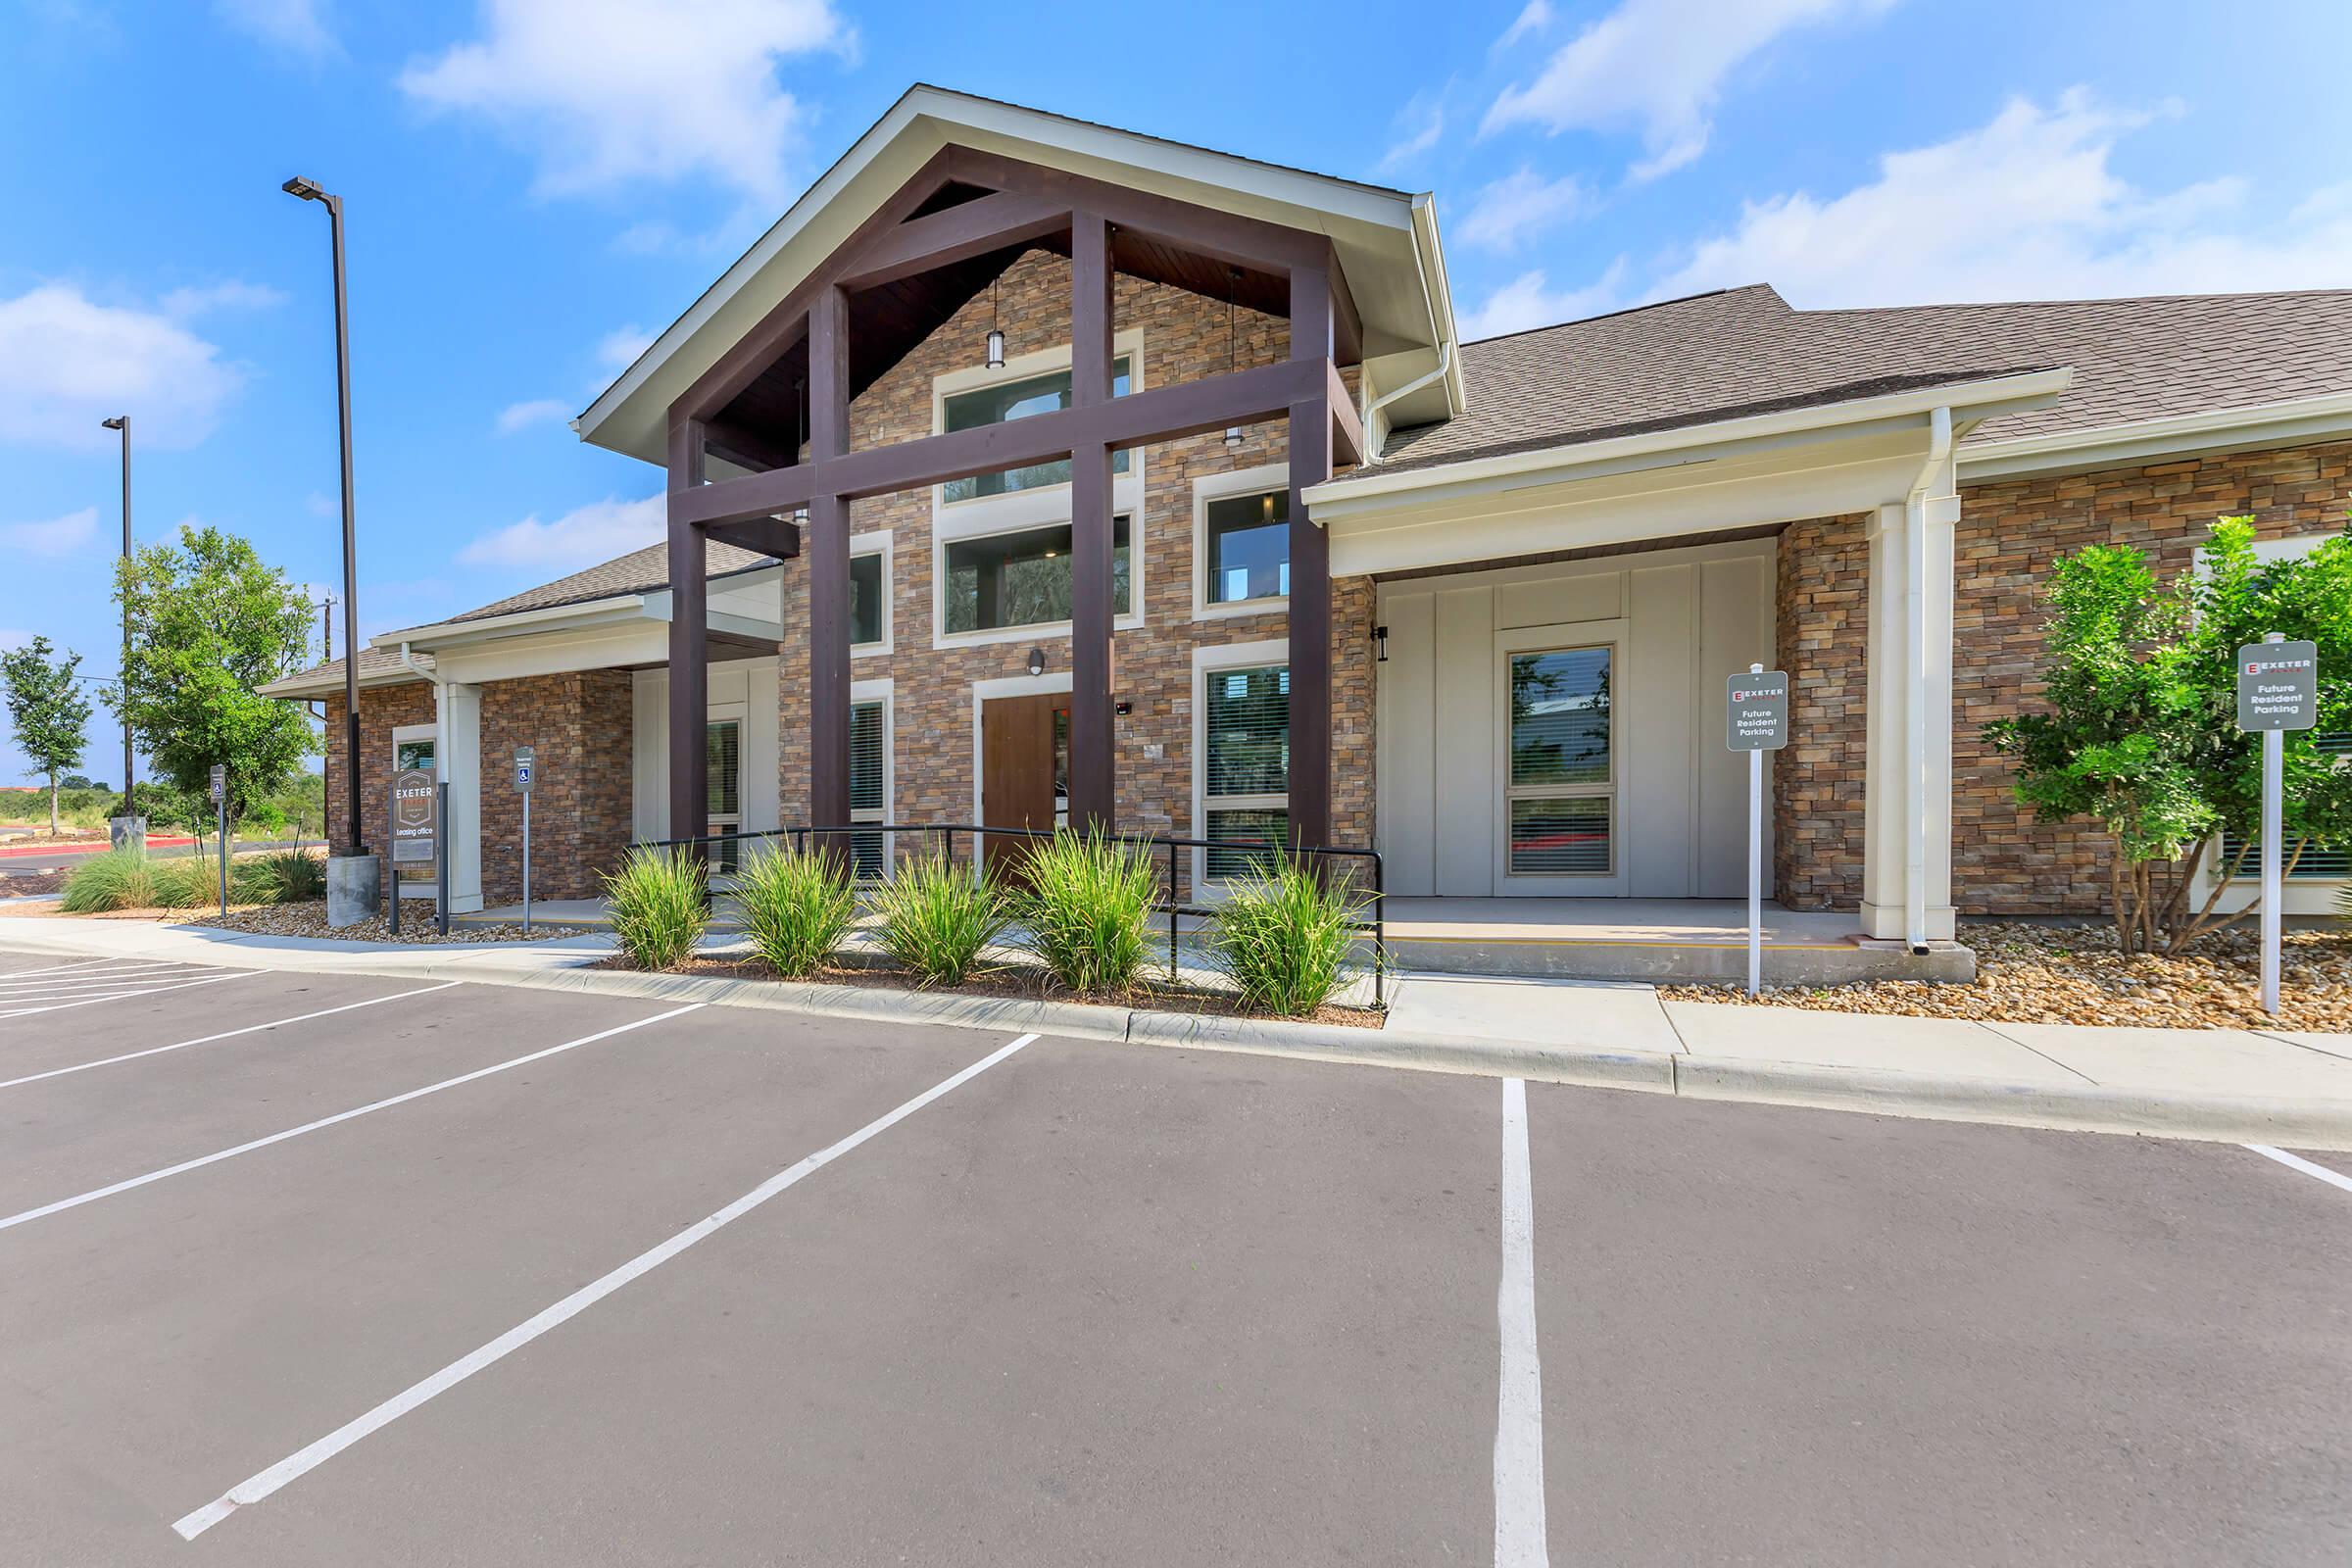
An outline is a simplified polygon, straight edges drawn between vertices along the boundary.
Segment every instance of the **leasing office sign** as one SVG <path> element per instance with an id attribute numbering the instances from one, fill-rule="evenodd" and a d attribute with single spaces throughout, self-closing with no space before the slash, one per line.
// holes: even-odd
<path id="1" fill-rule="evenodd" d="M 409 767 L 395 776 L 390 794 L 392 856 L 394 863 L 434 863 L 438 823 L 438 794 L 434 772 L 428 769 Z"/>

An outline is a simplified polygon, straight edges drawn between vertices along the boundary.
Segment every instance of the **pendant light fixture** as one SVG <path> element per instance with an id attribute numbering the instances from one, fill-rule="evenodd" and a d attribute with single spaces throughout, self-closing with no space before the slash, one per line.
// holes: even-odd
<path id="1" fill-rule="evenodd" d="M 1005 364 L 1004 335 L 999 323 L 998 309 L 998 281 L 992 278 L 991 288 L 992 324 L 986 340 L 987 351 L 986 366 L 991 370 L 1003 369 Z"/>
<path id="2" fill-rule="evenodd" d="M 1237 336 L 1237 300 L 1241 277 L 1240 269 L 1229 269 L 1231 283 L 1228 302 L 1229 374 L 1234 373 L 1238 361 Z M 1228 451 L 1238 451 L 1244 443 L 1244 429 L 1238 424 L 1226 427 L 1224 443 Z"/>

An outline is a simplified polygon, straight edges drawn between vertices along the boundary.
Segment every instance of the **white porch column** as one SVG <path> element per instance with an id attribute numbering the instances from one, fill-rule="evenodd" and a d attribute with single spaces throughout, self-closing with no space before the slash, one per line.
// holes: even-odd
<path id="1" fill-rule="evenodd" d="M 1864 887 L 1860 912 L 1865 936 L 1886 940 L 1949 941 L 1957 926 L 1951 896 L 1951 799 L 1954 539 L 1959 511 L 1948 438 L 1908 501 L 1878 507 L 1871 523 L 1866 696 L 1867 710 Z"/>
<path id="2" fill-rule="evenodd" d="M 447 681 L 436 685 L 436 754 L 441 765 L 441 776 L 449 784 L 451 910 L 460 914 L 482 909 L 480 834 L 481 828 L 480 685 Z"/>

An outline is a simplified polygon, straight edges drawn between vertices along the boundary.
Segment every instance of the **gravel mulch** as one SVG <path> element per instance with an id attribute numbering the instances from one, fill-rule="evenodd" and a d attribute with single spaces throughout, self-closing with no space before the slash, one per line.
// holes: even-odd
<path id="1" fill-rule="evenodd" d="M 2248 927 L 2207 937 L 2181 956 L 2121 956 L 2105 928 L 2057 928 L 2024 924 L 1963 925 L 1959 939 L 1977 952 L 1979 974 L 1973 985 L 1878 980 L 1834 987 L 1767 987 L 1759 1000 L 1767 1004 L 1828 1011 L 2015 1022 L 2204 1028 L 2258 1028 L 2352 1033 L 2352 930 L 2289 931 L 2281 942 L 2281 1015 L 2273 1018 L 2259 1007 L 2258 934 Z M 1680 984 L 1659 989 L 1669 1001 L 1744 1004 L 1738 988 Z"/>
<path id="2" fill-rule="evenodd" d="M 579 934 L 541 925 L 526 933 L 519 924 L 453 924 L 447 937 L 438 936 L 429 908 L 405 907 L 402 932 L 395 938 L 382 914 L 344 929 L 328 928 L 323 900 L 296 904 L 233 907 L 225 918 L 216 913 L 184 922 L 255 934 L 427 946 L 514 942 L 544 942 Z"/>
<path id="3" fill-rule="evenodd" d="M 1143 986 L 1088 997 L 1077 997 L 1056 985 L 1046 971 L 1033 965 L 1008 965 L 976 972 L 958 987 L 924 987 L 909 974 L 891 968 L 851 963 L 830 965 L 806 978 L 806 983 L 834 984 L 903 991 L 933 990 L 948 994 L 1079 1002 L 1143 1010 L 1169 1010 L 1238 1017 L 1271 1017 L 1244 1009 L 1232 995 L 1182 987 Z M 704 977 L 772 981 L 780 977 L 760 961 L 722 957 L 696 957 L 668 972 Z M 1386 1015 L 1368 1008 L 1326 1005 L 1300 1021 L 1378 1029 L 1384 1026 Z M 633 971 L 638 967 L 622 954 L 601 960 L 592 967 Z"/>
<path id="4" fill-rule="evenodd" d="M 71 868 L 14 871 L 0 870 L 0 897 L 35 897 L 61 894 Z"/>

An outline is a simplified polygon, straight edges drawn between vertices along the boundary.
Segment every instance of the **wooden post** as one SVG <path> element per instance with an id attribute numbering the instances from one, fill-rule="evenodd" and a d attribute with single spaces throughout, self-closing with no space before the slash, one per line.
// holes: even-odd
<path id="1" fill-rule="evenodd" d="M 1331 843 L 1331 593 L 1328 541 L 1322 529 L 1309 520 L 1303 491 L 1330 478 L 1332 460 L 1331 416 L 1327 393 L 1292 402 L 1288 429 L 1290 596 L 1288 609 L 1290 778 L 1288 783 L 1290 839 L 1295 847 L 1325 846 Z M 1292 270 L 1290 337 L 1292 361 L 1329 361 L 1333 343 L 1333 304 L 1328 270 L 1302 267 Z"/>
<path id="2" fill-rule="evenodd" d="M 809 822 L 816 827 L 840 827 L 850 819 L 851 735 L 849 501 L 838 493 L 819 493 L 809 496 L 806 551 L 808 574 L 809 745 Z M 809 450 L 812 464 L 847 453 L 849 388 L 847 296 L 840 287 L 826 287 L 811 302 L 809 320 Z"/>
<path id="3" fill-rule="evenodd" d="M 1072 450 L 1072 594 L 1069 817 L 1071 828 L 1115 831 L 1115 745 L 1111 660 L 1113 620 L 1113 538 L 1110 447 L 1096 441 Z M 1098 410 L 1110 402 L 1112 356 L 1112 278 L 1108 226 L 1099 214 L 1078 213 L 1072 222 L 1072 408 Z"/>
<path id="4" fill-rule="evenodd" d="M 707 569 L 702 529 L 673 515 L 667 529 L 667 565 L 672 607 L 668 632 L 669 837 L 700 837 L 708 832 L 708 764 L 707 754 L 708 656 Z M 674 514 L 676 498 L 703 481 L 705 462 L 703 426 L 697 420 L 675 420 L 668 438 L 668 487 Z"/>

